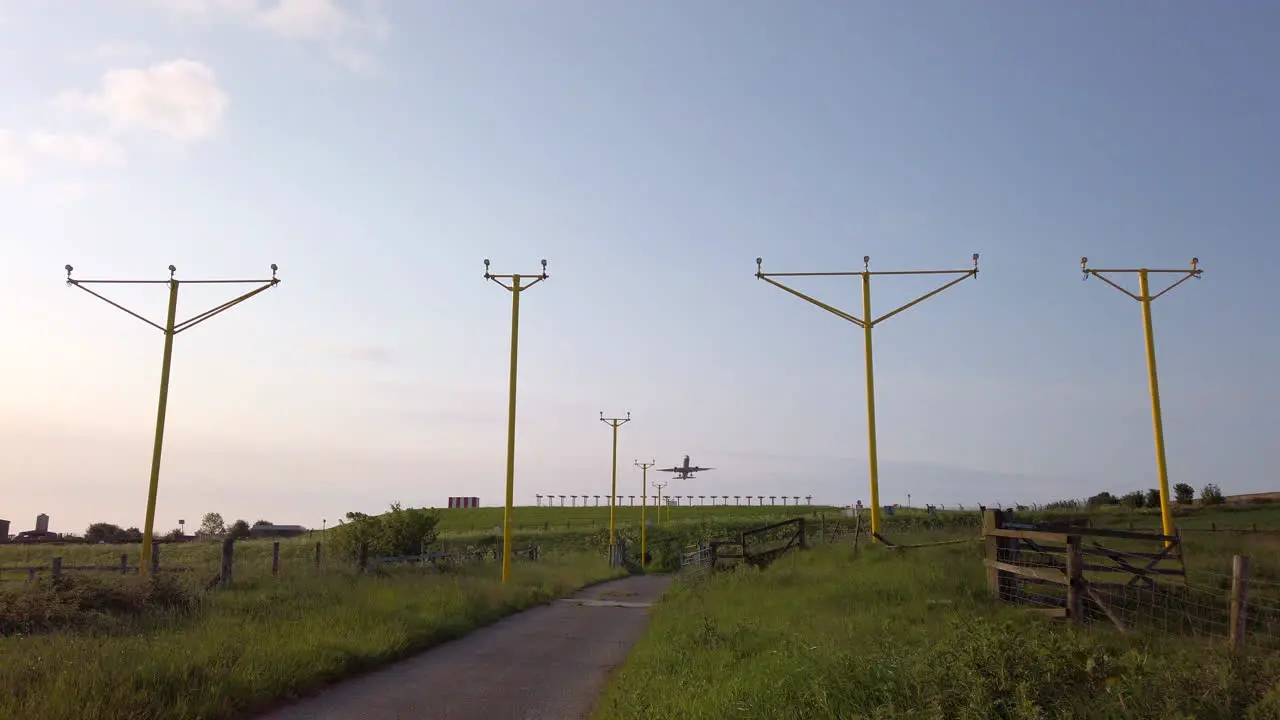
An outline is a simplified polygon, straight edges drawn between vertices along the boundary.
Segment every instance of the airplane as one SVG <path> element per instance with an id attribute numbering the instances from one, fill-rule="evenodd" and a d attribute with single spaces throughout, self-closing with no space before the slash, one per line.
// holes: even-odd
<path id="1" fill-rule="evenodd" d="M 706 467 L 690 466 L 690 456 L 685 454 L 682 466 L 678 466 L 670 468 L 658 469 L 662 472 L 669 472 L 676 473 L 676 477 L 683 480 L 693 478 L 693 473 L 715 469 L 710 467 Z"/>

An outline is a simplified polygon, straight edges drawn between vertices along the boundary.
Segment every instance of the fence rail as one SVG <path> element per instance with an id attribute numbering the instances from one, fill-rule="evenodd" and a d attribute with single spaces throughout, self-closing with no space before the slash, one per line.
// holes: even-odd
<path id="1" fill-rule="evenodd" d="M 122 553 L 118 564 L 67 564 L 62 557 L 54 557 L 46 564 L 35 564 L 0 566 L 0 581 L 18 579 L 35 582 L 45 575 L 58 582 L 69 572 L 91 572 L 125 574 L 138 574 L 142 568 L 126 553 Z M 438 566 L 445 562 L 478 562 L 489 558 L 500 559 L 500 551 L 472 548 L 448 552 L 424 553 L 417 555 L 370 557 L 368 542 L 359 547 L 353 566 L 359 572 L 375 571 L 379 566 L 411 563 Z M 207 587 L 226 587 L 232 583 L 237 567 L 244 569 L 243 560 L 237 562 L 235 555 L 236 539 L 228 538 L 222 542 L 219 555 L 210 557 L 210 561 L 217 560 L 217 566 L 194 567 L 186 565 L 168 565 L 161 562 L 161 544 L 154 545 L 150 570 L 152 574 L 167 573 L 190 573 L 208 570 L 214 573 Z M 324 570 L 326 553 L 322 542 L 315 542 L 314 552 L 307 563 L 316 573 Z M 282 574 L 281 541 L 273 541 L 271 547 L 270 572 L 273 577 Z M 513 552 L 514 557 L 531 561 L 540 559 L 540 549 L 536 544 Z"/>
<path id="2" fill-rule="evenodd" d="M 1185 565 L 1181 533 L 1172 535 L 1057 525 L 1033 526 L 1013 523 L 1008 511 L 988 511 L 983 528 L 988 547 L 985 560 L 991 592 L 998 600 L 1079 625 L 1102 622 L 1114 626 L 1120 633 L 1157 632 L 1228 641 L 1233 648 L 1250 646 L 1280 650 L 1280 584 L 1250 575 L 1250 557 L 1234 555 L 1230 572 L 1198 571 L 1189 575 Z"/>

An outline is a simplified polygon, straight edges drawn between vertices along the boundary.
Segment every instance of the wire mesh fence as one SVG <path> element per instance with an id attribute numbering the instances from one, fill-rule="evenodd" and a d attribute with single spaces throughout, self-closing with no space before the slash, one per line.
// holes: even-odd
<path id="1" fill-rule="evenodd" d="M 988 539 L 987 565 L 989 585 L 999 600 L 1079 624 L 1108 624 L 1123 633 L 1147 633 L 1171 635 L 1269 650 L 1280 650 L 1280 582 L 1274 579 L 1275 568 L 1265 563 L 1255 566 L 1248 555 L 1222 553 L 1220 548 L 1206 546 L 1196 550 L 1202 557 L 1187 570 L 1182 537 L 1076 527 L 1016 525 L 996 510 L 983 529 Z"/>
<path id="2" fill-rule="evenodd" d="M 695 579 L 704 577 L 711 572 L 713 553 L 711 547 L 689 546 L 680 556 L 680 577 L 684 579 Z"/>

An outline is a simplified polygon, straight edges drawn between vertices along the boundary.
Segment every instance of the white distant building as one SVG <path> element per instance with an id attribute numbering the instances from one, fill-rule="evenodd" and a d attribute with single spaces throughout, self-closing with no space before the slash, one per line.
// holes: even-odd
<path id="1" fill-rule="evenodd" d="M 47 533 L 49 525 L 49 515 L 42 513 L 37 516 L 35 530 L 38 533 Z"/>

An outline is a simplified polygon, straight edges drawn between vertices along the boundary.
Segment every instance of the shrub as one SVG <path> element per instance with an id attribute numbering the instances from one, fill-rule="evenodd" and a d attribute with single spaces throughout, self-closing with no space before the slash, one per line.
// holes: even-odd
<path id="1" fill-rule="evenodd" d="M 1103 491 L 1089 498 L 1086 503 L 1088 507 L 1093 508 L 1111 505 L 1115 505 L 1119 502 L 1109 491 Z"/>
<path id="2" fill-rule="evenodd" d="M 1180 504 L 1189 504 L 1193 501 L 1195 492 L 1193 487 L 1186 483 L 1177 483 L 1174 488 L 1176 502 Z"/>
<path id="3" fill-rule="evenodd" d="M 1215 505 L 1224 503 L 1224 497 L 1217 485 L 1212 483 L 1205 485 L 1201 492 L 1201 501 L 1203 505 Z"/>
<path id="4" fill-rule="evenodd" d="M 1144 505 L 1149 508 L 1157 508 L 1161 506 L 1160 493 L 1158 489 L 1147 489 L 1146 493 Z"/>
<path id="5" fill-rule="evenodd" d="M 1143 491 L 1133 491 L 1126 494 L 1120 498 L 1120 504 L 1128 508 L 1141 508 L 1145 506 L 1145 497 Z"/>
<path id="6" fill-rule="evenodd" d="M 357 512 L 349 512 L 345 515 L 350 522 L 340 521 L 339 525 L 331 530 L 334 546 L 338 552 L 354 557 L 358 555 L 361 543 L 368 542 L 371 554 L 386 556 L 399 556 L 417 554 L 436 539 L 436 527 L 439 521 L 438 514 L 419 508 L 404 509 L 397 503 L 393 503 L 388 512 L 378 516 L 373 516 Z"/>
<path id="7" fill-rule="evenodd" d="M 197 597 L 173 576 L 164 574 L 148 577 L 125 577 L 101 578 L 85 575 L 69 574 L 58 580 L 10 590 L 0 590 L 0 636 L 33 634 L 65 629 L 101 629 L 110 627 L 117 618 L 137 616 L 154 611 L 185 611 L 194 607 Z"/>

